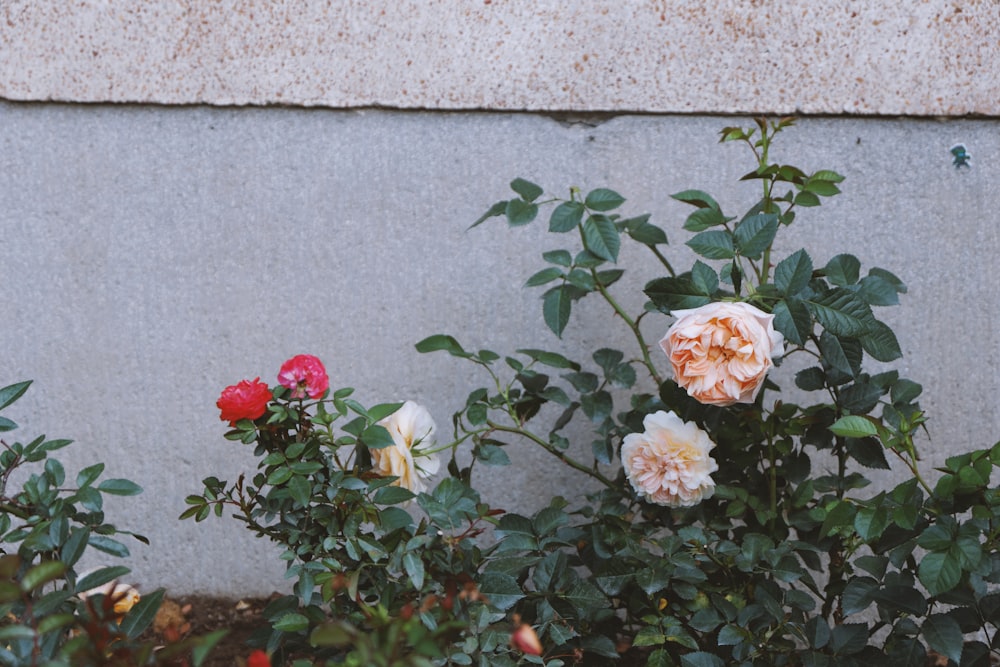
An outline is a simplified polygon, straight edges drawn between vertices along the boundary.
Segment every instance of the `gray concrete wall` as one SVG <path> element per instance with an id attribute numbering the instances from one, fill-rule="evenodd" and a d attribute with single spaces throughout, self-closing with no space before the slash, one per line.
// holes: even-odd
<path id="1" fill-rule="evenodd" d="M 253 468 L 247 450 L 225 440 L 214 402 L 225 385 L 256 374 L 273 383 L 280 362 L 298 352 L 317 354 L 326 363 L 334 386 L 352 385 L 364 403 L 411 398 L 428 406 L 443 431 L 468 391 L 483 381 L 470 366 L 443 355 L 417 355 L 412 344 L 429 334 L 448 331 L 468 346 L 507 352 L 525 346 L 557 349 L 577 358 L 602 345 L 628 345 L 627 332 L 596 303 L 583 302 L 562 344 L 543 329 L 538 292 L 519 287 L 541 264 L 540 251 L 557 246 L 540 225 L 510 231 L 498 219 L 469 232 L 465 229 L 521 175 L 556 192 L 607 185 L 628 196 L 627 212 L 650 212 L 672 239 L 671 257 L 679 267 L 690 261 L 680 226 L 687 211 L 668 194 L 694 186 L 711 192 L 732 212 L 751 203 L 757 188 L 735 180 L 750 167 L 740 146 L 715 144 L 718 129 L 745 118 L 620 115 L 598 125 L 568 124 L 538 115 L 0 104 L 0 219 L 5 326 L 0 331 L 0 378 L 36 382 L 10 413 L 25 433 L 76 438 L 66 455 L 74 466 L 104 459 L 109 475 L 134 478 L 146 494 L 109 505 L 115 522 L 151 535 L 153 546 L 135 545 L 131 566 L 143 586 L 229 594 L 267 592 L 283 584 L 275 550 L 250 538 L 235 521 L 177 522 L 185 497 L 206 474 L 230 477 Z M 950 453 L 994 443 L 1000 430 L 996 399 L 1000 392 L 1000 323 L 993 266 L 1000 253 L 995 182 L 1000 178 L 1000 128 L 996 121 L 806 119 L 780 138 L 778 157 L 811 170 L 830 167 L 845 175 L 844 193 L 819 209 L 804 211 L 782 244 L 788 251 L 805 243 L 818 264 L 844 250 L 895 272 L 911 287 L 902 306 L 882 313 L 897 330 L 905 355 L 900 369 L 925 387 L 924 404 L 931 417 L 925 465 L 928 470 Z M 499 469 L 485 484 L 489 501 L 503 508 L 528 510 L 552 489 L 571 495 L 579 484 L 545 454 L 519 443 L 511 469 Z M 642 253 L 629 251 L 621 260 L 628 273 L 620 291 L 631 308 L 641 306 L 640 286 L 658 272 Z M 955 170 L 948 148 L 964 141 L 976 160 L 972 169 Z M 663 316 L 646 320 L 653 337 L 669 324 Z"/>
<path id="2" fill-rule="evenodd" d="M 69 467 L 106 460 L 109 476 L 129 476 L 147 488 L 143 496 L 108 503 L 113 521 L 151 536 L 152 547 L 136 546 L 130 562 L 142 587 L 167 586 L 176 592 L 260 594 L 285 586 L 275 549 L 250 538 L 236 522 L 177 523 L 186 496 L 210 473 L 231 478 L 254 467 L 249 452 L 225 440 L 214 402 L 223 386 L 259 375 L 271 383 L 282 360 L 306 351 L 324 359 L 334 386 L 353 385 L 364 403 L 412 398 L 428 406 L 442 429 L 482 378 L 454 358 L 416 355 L 412 344 L 431 333 L 450 332 L 467 345 L 505 352 L 524 346 L 558 349 L 571 356 L 629 342 L 625 331 L 598 303 L 582 302 L 562 343 L 545 332 L 538 292 L 519 288 L 555 242 L 538 226 L 509 231 L 497 220 L 467 233 L 466 228 L 521 175 L 553 190 L 611 186 L 629 198 L 626 211 L 651 214 L 675 242 L 669 254 L 679 267 L 692 260 L 680 228 L 687 211 L 668 194 L 694 186 L 714 193 L 728 211 L 750 205 L 757 188 L 735 180 L 751 167 L 739 146 L 715 144 L 721 126 L 748 121 L 731 113 L 816 113 L 780 139 L 779 155 L 807 170 L 833 168 L 846 176 L 843 195 L 802 215 L 782 242 L 788 251 L 807 244 L 817 264 L 845 250 L 894 271 L 911 287 L 902 307 L 885 312 L 906 353 L 900 368 L 925 386 L 931 437 L 924 444 L 928 471 L 951 453 L 997 440 L 1000 383 L 1000 322 L 993 266 L 1000 252 L 996 220 L 1000 143 L 995 66 L 1000 49 L 998 0 L 924 0 L 920 2 L 605 0 L 411 0 L 144 2 L 13 0 L 0 4 L 0 274 L 5 290 L 0 381 L 36 380 L 32 390 L 10 412 L 24 433 L 76 438 Z M 575 493 L 579 481 L 524 443 L 515 445 L 515 465 L 484 481 L 489 502 L 528 512 L 551 491 Z M 622 299 L 635 310 L 642 306 L 641 286 L 657 272 L 642 253 L 626 251 Z M 955 170 L 948 148 L 963 141 L 975 158 L 972 169 Z M 649 337 L 657 337 L 669 322 L 649 317 Z"/>

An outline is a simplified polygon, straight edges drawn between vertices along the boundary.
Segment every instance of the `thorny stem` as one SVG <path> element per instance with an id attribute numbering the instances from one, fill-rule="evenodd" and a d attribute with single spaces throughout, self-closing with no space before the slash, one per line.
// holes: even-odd
<path id="1" fill-rule="evenodd" d="M 492 430 L 520 435 L 527 438 L 558 458 L 571 467 L 592 477 L 611 489 L 617 489 L 616 485 L 598 471 L 591 468 L 570 457 L 533 433 L 524 429 L 515 427 L 506 426 L 489 421 L 487 423 Z"/>
<path id="2" fill-rule="evenodd" d="M 650 374 L 658 387 L 663 382 L 652 362 L 649 352 L 649 348 L 638 326 L 637 322 L 630 317 L 610 294 L 605 287 L 599 280 L 593 268 L 591 272 L 598 290 L 605 299 L 631 330 L 637 341 L 643 358 L 642 362 Z"/>

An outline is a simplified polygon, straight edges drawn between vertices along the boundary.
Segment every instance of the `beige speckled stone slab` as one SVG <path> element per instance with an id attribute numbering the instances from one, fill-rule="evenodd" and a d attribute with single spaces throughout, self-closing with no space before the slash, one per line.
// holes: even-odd
<path id="1" fill-rule="evenodd" d="M 813 0 L 589 0 L 231 0 L 4 0 L 0 5 L 0 97 L 12 100 L 289 105 L 344 107 L 682 112 L 844 113 L 930 115 L 1000 114 L 1000 3 L 996 0 L 817 1 Z"/>

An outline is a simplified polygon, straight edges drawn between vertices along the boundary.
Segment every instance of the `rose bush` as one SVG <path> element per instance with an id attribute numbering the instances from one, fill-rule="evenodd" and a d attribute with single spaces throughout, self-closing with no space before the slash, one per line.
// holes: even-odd
<path id="1" fill-rule="evenodd" d="M 546 266 L 527 279 L 528 287 L 542 287 L 543 320 L 556 337 L 564 334 L 579 299 L 601 298 L 622 329 L 585 360 L 530 346 L 505 353 L 465 346 L 449 334 L 433 334 L 415 344 L 421 353 L 443 352 L 478 367 L 484 378 L 454 414 L 451 441 L 438 445 L 429 412 L 409 402 L 362 406 L 347 387 L 330 392 L 318 361 L 288 363 L 263 415 L 236 421 L 225 437 L 254 446 L 258 470 L 231 483 L 209 476 L 183 516 L 201 520 L 229 506 L 250 530 L 281 545 L 294 592 L 268 607 L 272 629 L 258 640 L 277 664 L 416 665 L 644 665 L 651 667 L 924 665 L 928 662 L 984 667 L 1000 654 L 1000 493 L 990 483 L 1000 459 L 1000 444 L 946 459 L 933 485 L 922 475 L 915 441 L 926 420 L 918 401 L 923 389 L 888 366 L 902 355 L 899 341 L 876 311 L 897 304 L 907 288 L 896 275 L 843 252 L 816 261 L 805 248 L 777 257 L 774 239 L 804 211 L 839 193 L 843 177 L 827 168 L 810 172 L 770 160 L 772 141 L 793 122 L 758 120 L 753 128 L 724 127 L 721 141 L 745 144 L 756 163 L 743 178 L 761 188 L 743 216 L 731 216 L 704 190 L 685 190 L 671 196 L 694 209 L 682 225 L 699 260 L 678 273 L 667 256 L 667 234 L 645 215 L 623 216 L 625 198 L 612 189 L 571 190 L 563 199 L 520 177 L 511 183 L 513 197 L 496 202 L 472 227 L 499 216 L 514 228 L 529 224 L 549 205 L 548 229 L 564 245 L 541 253 Z M 528 516 L 486 506 L 475 489 L 482 467 L 512 465 L 508 447 L 515 440 L 536 446 L 580 474 L 586 497 L 557 497 Z M 625 241 L 646 247 L 656 268 L 643 289 L 648 301 L 638 313 L 627 312 L 615 294 L 625 271 L 615 266 Z M 903 483 L 874 490 L 864 471 L 890 468 L 890 459 L 902 466 Z M 445 474 L 434 478 L 437 451 L 450 453 Z M 799 405 L 781 390 L 789 382 L 809 404 Z M 791 357 L 804 362 L 791 374 L 775 368 Z M 645 336 L 655 328 L 665 360 Z M 632 352 L 615 349 L 624 337 Z M 492 541 L 477 540 L 491 526 Z"/>

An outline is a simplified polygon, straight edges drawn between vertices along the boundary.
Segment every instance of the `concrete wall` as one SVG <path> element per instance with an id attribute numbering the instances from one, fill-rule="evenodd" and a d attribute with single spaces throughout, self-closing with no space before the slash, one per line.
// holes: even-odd
<path id="1" fill-rule="evenodd" d="M 833 168 L 846 176 L 843 195 L 802 214 L 782 244 L 787 251 L 806 244 L 817 263 L 845 251 L 895 272 L 911 287 L 901 307 L 882 312 L 901 337 L 903 374 L 924 384 L 931 438 L 924 444 L 927 470 L 955 451 L 994 444 L 1000 432 L 1000 323 L 993 266 L 1000 250 L 995 214 L 1000 173 L 1000 128 L 989 65 L 998 50 L 995 2 L 925 2 L 902 8 L 869 3 L 833 3 L 826 17 L 806 3 L 720 2 L 713 14 L 692 3 L 637 2 L 605 14 L 613 5 L 494 2 L 391 3 L 396 15 L 381 14 L 379 2 L 313 3 L 297 12 L 285 3 L 154 3 L 127 8 L 108 2 L 8 2 L 0 10 L 0 176 L 0 279 L 6 290 L 0 376 L 5 383 L 34 378 L 35 386 L 7 415 L 21 424 L 24 438 L 41 432 L 78 441 L 65 453 L 71 468 L 104 459 L 110 476 L 128 476 L 146 487 L 145 495 L 108 504 L 113 521 L 151 536 L 152 547 L 135 546 L 130 564 L 144 589 L 165 585 L 176 592 L 265 593 L 284 585 L 275 549 L 254 540 L 234 521 L 176 522 L 202 477 L 252 471 L 250 453 L 225 440 L 214 402 L 225 385 L 258 375 L 273 383 L 281 361 L 303 351 L 323 358 L 334 386 L 353 385 L 363 403 L 411 398 L 428 406 L 444 432 L 468 392 L 483 382 L 471 367 L 443 355 L 416 355 L 412 344 L 431 333 L 450 332 L 470 347 L 556 349 L 578 358 L 599 347 L 628 345 L 627 332 L 596 303 L 582 302 L 562 343 L 544 330 L 538 291 L 520 289 L 555 241 L 539 225 L 510 231 L 497 219 L 470 232 L 465 229 L 521 175 L 561 194 L 570 187 L 613 187 L 628 197 L 627 212 L 649 212 L 671 237 L 674 264 L 690 262 L 681 225 L 687 210 L 668 195 L 691 186 L 710 191 L 732 212 L 750 205 L 757 189 L 736 180 L 751 167 L 739 146 L 715 144 L 721 126 L 749 122 L 741 117 L 626 112 L 782 112 L 912 114 L 908 119 L 865 117 L 807 118 L 780 138 L 778 156 L 805 169 Z M 541 452 L 517 443 L 513 466 L 484 481 L 490 503 L 528 511 L 552 488 L 571 496 L 579 482 Z M 633 310 L 642 306 L 641 285 L 658 273 L 642 252 L 623 253 L 623 299 Z M 972 169 L 955 170 L 948 148 L 963 141 L 975 158 Z M 36 103 L 43 100 L 168 103 L 136 105 Z M 920 117 L 968 112 L 991 118 L 927 120 Z M 666 328 L 667 318 L 647 318 L 651 338 Z M 726 16 L 741 29 L 720 40 Z M 289 107 L 211 107 L 245 102 Z M 657 9 L 670 20 L 648 20 Z"/>

